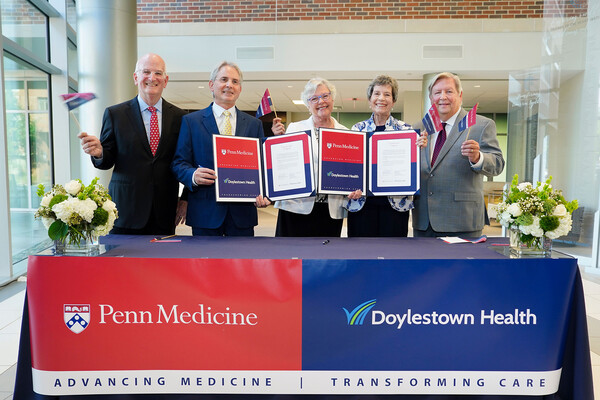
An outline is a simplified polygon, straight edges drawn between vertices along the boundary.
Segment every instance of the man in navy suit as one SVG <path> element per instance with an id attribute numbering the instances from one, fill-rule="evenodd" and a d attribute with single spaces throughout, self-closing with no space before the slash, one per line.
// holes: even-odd
<path id="1" fill-rule="evenodd" d="M 214 101 L 208 108 L 188 114 L 183 118 L 177 147 L 172 165 L 173 171 L 178 180 L 190 190 L 188 198 L 189 203 L 186 224 L 191 226 L 194 235 L 213 236 L 254 236 L 254 228 L 258 223 L 256 207 L 265 207 L 271 202 L 259 195 L 254 203 L 220 202 L 216 201 L 213 147 L 213 135 L 221 134 L 247 137 L 264 138 L 263 130 L 261 121 L 237 109 L 235 104 L 242 90 L 242 73 L 237 65 L 224 61 L 211 74 L 209 85 Z"/>
<path id="2" fill-rule="evenodd" d="M 104 113 L 100 138 L 83 132 L 79 136 L 84 152 L 90 155 L 94 166 L 100 169 L 114 168 L 109 186 L 109 192 L 118 209 L 119 216 L 111 233 L 128 234 L 136 234 L 169 235 L 175 233 L 175 226 L 185 218 L 187 204 L 186 200 L 179 200 L 179 185 L 170 168 L 178 138 L 181 121 L 184 111 L 162 99 L 162 93 L 168 81 L 164 59 L 155 54 L 147 54 L 138 59 L 133 76 L 134 82 L 138 88 L 138 95 L 131 100 L 107 108 Z"/>
<path id="3" fill-rule="evenodd" d="M 461 131 L 458 127 L 460 121 L 468 114 L 462 107 L 462 87 L 459 77 L 451 73 L 446 72 L 436 75 L 429 86 L 429 96 L 432 104 L 436 104 L 444 128 L 430 137 L 427 148 L 420 148 L 420 175 L 421 181 L 420 194 L 414 197 L 415 207 L 412 212 L 413 232 L 415 237 L 457 236 L 476 237 L 481 236 L 485 219 L 485 208 L 483 190 L 483 176 L 495 176 L 501 173 L 505 164 L 496 134 L 496 127 L 494 121 L 481 115 L 476 115 L 476 123 L 472 127 Z M 414 126 L 422 129 L 422 125 L 417 124 Z"/>

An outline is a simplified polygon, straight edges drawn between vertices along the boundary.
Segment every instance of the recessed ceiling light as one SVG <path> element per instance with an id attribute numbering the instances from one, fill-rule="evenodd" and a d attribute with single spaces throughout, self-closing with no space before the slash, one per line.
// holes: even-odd
<path id="1" fill-rule="evenodd" d="M 202 86 L 198 86 L 199 89 L 203 89 L 206 87 Z"/>
<path id="2" fill-rule="evenodd" d="M 304 104 L 302 100 L 292 100 L 293 104 L 298 105 L 302 105 Z"/>
<path id="3" fill-rule="evenodd" d="M 291 85 L 286 86 L 289 88 L 293 88 L 293 86 Z"/>
<path id="4" fill-rule="evenodd" d="M 480 85 L 474 85 L 475 88 L 479 88 L 482 86 Z"/>

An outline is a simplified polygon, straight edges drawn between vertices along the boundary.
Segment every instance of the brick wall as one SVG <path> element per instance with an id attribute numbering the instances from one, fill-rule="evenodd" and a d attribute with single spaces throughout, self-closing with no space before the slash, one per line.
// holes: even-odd
<path id="1" fill-rule="evenodd" d="M 426 0 L 392 1 L 328 0 L 260 0 L 256 1 L 242 0 L 208 1 L 178 0 L 137 0 L 138 23 L 231 22 L 329 20 L 368 20 L 413 19 L 518 18 L 569 17 L 587 15 L 587 0 Z"/>

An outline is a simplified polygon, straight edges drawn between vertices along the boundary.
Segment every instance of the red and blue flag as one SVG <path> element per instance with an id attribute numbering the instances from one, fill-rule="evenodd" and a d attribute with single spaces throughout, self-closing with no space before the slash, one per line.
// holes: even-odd
<path id="1" fill-rule="evenodd" d="M 86 93 L 73 93 L 63 94 L 59 96 L 63 99 L 63 101 L 70 111 L 96 98 L 96 94 L 89 92 Z"/>
<path id="2" fill-rule="evenodd" d="M 458 129 L 460 132 L 476 124 L 476 115 L 478 103 L 477 103 L 459 123 L 458 125 Z"/>
<path id="3" fill-rule="evenodd" d="M 438 110 L 435 104 L 432 104 L 428 111 L 423 118 L 422 121 L 425 128 L 430 135 L 434 134 L 442 129 L 442 125 Z"/>
<path id="4" fill-rule="evenodd" d="M 259 118 L 263 116 L 272 112 L 272 102 L 268 88 L 267 88 L 261 100 L 258 108 L 256 114 L 256 118 Z"/>

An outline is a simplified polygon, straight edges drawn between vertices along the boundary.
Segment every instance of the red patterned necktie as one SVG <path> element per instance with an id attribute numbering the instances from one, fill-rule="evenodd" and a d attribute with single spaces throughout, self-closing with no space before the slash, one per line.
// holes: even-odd
<path id="1" fill-rule="evenodd" d="M 147 110 L 151 112 L 150 125 L 150 147 L 153 155 L 155 155 L 156 151 L 158 147 L 160 137 L 158 121 L 157 110 L 155 107 L 150 106 Z"/>
<path id="2" fill-rule="evenodd" d="M 431 162 L 431 166 L 433 166 L 439 154 L 442 147 L 446 140 L 446 129 L 445 131 L 446 124 L 444 121 L 442 124 L 442 128 L 438 134 L 438 136 L 436 140 L 433 154 Z"/>

